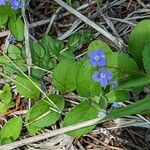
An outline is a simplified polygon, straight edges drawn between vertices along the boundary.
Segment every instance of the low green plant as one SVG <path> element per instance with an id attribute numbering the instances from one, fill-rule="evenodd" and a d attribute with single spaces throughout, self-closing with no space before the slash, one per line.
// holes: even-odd
<path id="1" fill-rule="evenodd" d="M 150 33 L 148 29 L 150 28 L 150 20 L 144 20 L 137 24 L 137 25 L 132 31 L 129 38 L 129 54 L 116 51 L 115 53 L 108 44 L 100 40 L 93 40 L 91 32 L 76 33 L 70 36 L 66 42 L 57 39 L 51 36 L 46 35 L 37 41 L 31 41 L 30 45 L 32 57 L 31 76 L 27 75 L 26 57 L 24 47 L 24 24 L 22 20 L 19 16 L 19 10 L 11 9 L 10 5 L 8 2 L 5 6 L 0 6 L 0 25 L 9 29 L 16 41 L 9 45 L 7 53 L 0 56 L 0 64 L 3 69 L 0 73 L 1 76 L 10 80 L 16 87 L 17 92 L 27 100 L 30 99 L 34 104 L 25 116 L 13 117 L 4 125 L 0 132 L 0 143 L 3 144 L 10 143 L 18 138 L 22 130 L 22 124 L 24 124 L 24 131 L 25 127 L 29 133 L 34 135 L 43 128 L 48 127 L 55 124 L 58 120 L 62 122 L 62 127 L 65 127 L 100 117 L 102 122 L 130 115 L 141 114 L 145 111 L 149 112 L 150 108 L 150 97 L 146 96 L 134 103 L 120 108 L 111 108 L 112 104 L 120 102 L 125 102 L 130 100 L 130 93 L 136 91 L 140 90 L 150 83 Z M 0 91 L 0 113 L 3 114 L 15 106 L 12 91 L 9 85 L 5 84 Z M 52 86 L 59 91 L 55 94 L 46 95 L 40 87 L 40 82 L 45 74 L 45 72 L 52 72 Z M 73 92 L 79 100 L 79 104 L 68 110 L 67 115 L 65 112 L 64 114 L 65 102 L 63 95 Z M 95 128 L 95 125 L 66 133 L 73 137 L 79 137 L 89 132 Z M 79 59 L 75 57 L 81 48 L 86 49 L 86 55 Z M 73 1 L 67 1 L 70 3 Z"/>

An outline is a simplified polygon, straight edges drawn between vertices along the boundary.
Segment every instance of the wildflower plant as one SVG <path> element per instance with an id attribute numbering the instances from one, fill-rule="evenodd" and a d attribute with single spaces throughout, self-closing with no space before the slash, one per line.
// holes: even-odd
<path id="1" fill-rule="evenodd" d="M 121 107 L 120 103 L 130 100 L 130 93 L 149 84 L 150 84 L 150 40 L 150 20 L 145 20 L 139 23 L 131 33 L 129 40 L 129 49 L 130 55 L 116 50 L 114 52 L 108 44 L 100 40 L 93 40 L 91 32 L 77 33 L 74 34 L 65 41 L 46 35 L 40 39 L 29 43 L 30 45 L 32 64 L 29 67 L 26 60 L 25 48 L 26 44 L 24 35 L 24 22 L 20 10 L 23 6 L 23 1 L 19 0 L 12 0 L 8 1 L 4 0 L 0 0 L 0 27 L 9 30 L 11 34 L 7 39 L 8 46 L 6 54 L 4 52 L 0 57 L 0 64 L 3 69 L 0 73 L 1 76 L 11 81 L 16 89 L 12 92 L 12 88 L 7 84 L 4 85 L 0 91 L 0 114 L 5 115 L 10 111 L 18 108 L 13 98 L 17 95 L 20 101 L 25 100 L 29 100 L 34 101 L 27 114 L 11 118 L 2 128 L 0 132 L 0 144 L 7 144 L 17 139 L 22 131 L 26 129 L 30 134 L 35 134 L 42 129 L 54 125 L 58 120 L 62 120 L 62 127 L 65 127 L 86 121 L 97 118 L 102 122 L 130 115 L 143 113 L 143 111 L 149 111 L 150 105 L 150 97 L 148 96 L 125 107 Z M 41 87 L 42 80 L 45 73 L 52 73 L 51 76 L 50 85 L 54 87 L 56 92 L 53 94 L 46 94 Z M 70 109 L 64 113 L 65 109 L 65 95 L 73 92 L 79 104 Z M 78 137 L 90 132 L 91 130 L 95 128 L 95 124 L 87 127 L 66 133 L 67 134 L 73 137 Z M 75 57 L 76 53 L 81 47 L 85 48 L 86 54 L 81 58 Z M 30 76 L 28 76 L 28 66 L 30 69 Z M 93 1 L 87 1 L 90 3 Z"/>

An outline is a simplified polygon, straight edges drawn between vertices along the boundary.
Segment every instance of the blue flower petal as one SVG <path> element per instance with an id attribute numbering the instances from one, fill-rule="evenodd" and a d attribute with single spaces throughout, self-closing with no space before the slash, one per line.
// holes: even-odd
<path id="1" fill-rule="evenodd" d="M 0 0 L 0 6 L 3 5 L 7 4 L 6 3 L 6 0 Z"/>
<path id="2" fill-rule="evenodd" d="M 110 70 L 106 70 L 105 74 L 106 72 L 106 77 L 109 81 L 110 80 L 113 78 L 113 75 L 111 71 Z"/>
<path id="3" fill-rule="evenodd" d="M 100 83 L 102 87 L 106 88 L 107 85 L 109 85 L 108 80 L 105 78 L 100 78 Z"/>

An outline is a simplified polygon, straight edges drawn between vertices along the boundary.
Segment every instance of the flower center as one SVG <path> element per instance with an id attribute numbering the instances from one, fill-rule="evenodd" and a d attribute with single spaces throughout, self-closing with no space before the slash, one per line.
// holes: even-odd
<path id="1" fill-rule="evenodd" d="M 106 77 L 105 73 L 101 73 L 100 76 L 101 74 L 101 78 L 105 78 Z"/>
<path id="2" fill-rule="evenodd" d="M 97 54 L 94 58 L 97 62 L 100 58 Z"/>

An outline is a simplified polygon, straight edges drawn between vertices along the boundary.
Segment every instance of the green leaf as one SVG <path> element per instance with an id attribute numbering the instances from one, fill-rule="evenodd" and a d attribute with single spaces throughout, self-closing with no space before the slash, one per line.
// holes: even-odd
<path id="1" fill-rule="evenodd" d="M 107 59 L 107 68 L 112 71 L 114 76 L 115 76 L 114 79 L 116 79 L 120 81 L 124 81 L 130 78 L 130 77 L 137 76 L 140 74 L 140 70 L 139 72 L 138 67 L 135 61 L 128 55 L 124 53 L 114 52 L 112 52 L 106 55 Z"/>
<path id="2" fill-rule="evenodd" d="M 64 60 L 63 60 L 54 68 L 53 73 L 52 79 L 53 83 L 54 86 L 60 91 L 64 93 L 67 93 L 75 90 L 76 88 L 76 76 L 78 68 L 78 63 L 74 60 L 70 59 L 66 59 Z"/>
<path id="3" fill-rule="evenodd" d="M 22 128 L 22 121 L 21 117 L 17 117 L 10 119 L 4 126 L 1 131 L 0 134 L 0 138 L 3 139 L 7 139 L 7 138 L 11 140 L 12 141 L 16 140 L 19 136 Z M 7 143 L 2 143 L 5 144 Z"/>
<path id="4" fill-rule="evenodd" d="M 43 58 L 45 54 L 45 51 L 43 47 L 37 42 L 32 42 L 31 45 L 31 49 L 33 60 L 33 62 L 38 62 L 42 61 L 42 58 L 45 59 Z"/>
<path id="5" fill-rule="evenodd" d="M 72 53 L 73 52 L 78 48 L 81 43 L 80 41 L 81 37 L 81 34 L 78 32 L 75 33 L 69 37 L 68 41 L 67 46 L 69 50 L 68 50 L 69 52 L 71 48 Z"/>
<path id="6" fill-rule="evenodd" d="M 53 56 L 54 55 L 58 56 L 60 51 L 64 48 L 64 44 L 63 41 L 61 41 L 57 39 L 55 39 L 49 36 L 46 35 L 42 38 L 41 42 L 42 46 L 46 49 L 45 50 L 49 52 L 49 55 Z"/>
<path id="7" fill-rule="evenodd" d="M 0 101 L 0 115 L 4 114 L 3 113 L 7 112 L 8 109 L 14 107 L 15 105 L 15 103 L 14 102 L 6 103 L 1 103 Z"/>
<path id="8" fill-rule="evenodd" d="M 1 90 L 0 95 L 0 99 L 2 99 L 2 100 L 5 104 L 9 104 L 11 102 L 12 96 L 11 88 L 10 88 L 9 84 L 5 84 L 3 88 L 3 90 Z"/>
<path id="9" fill-rule="evenodd" d="M 95 82 L 92 78 L 93 73 L 95 72 L 95 68 L 91 67 L 89 64 L 88 59 L 84 59 L 81 63 L 81 64 L 78 70 L 76 78 L 77 91 L 79 95 L 86 97 L 94 96 L 96 95 L 100 95 L 101 92 L 102 94 L 102 90 L 99 83 Z"/>
<path id="10" fill-rule="evenodd" d="M 92 41 L 89 46 L 88 48 L 88 52 L 93 51 L 97 51 L 95 50 L 101 49 L 106 53 L 112 52 L 111 48 L 108 46 L 109 45 L 104 42 L 100 40 L 94 40 L 96 41 Z"/>
<path id="11" fill-rule="evenodd" d="M 128 81 L 121 84 L 120 85 L 118 88 L 119 89 L 128 89 L 138 87 L 140 87 L 150 84 L 150 76 L 145 76 L 137 78 L 136 78 Z"/>
<path id="12" fill-rule="evenodd" d="M 72 108 L 71 111 L 69 111 L 65 117 L 63 124 L 63 128 L 64 127 L 76 124 L 81 122 L 88 121 L 88 120 L 96 118 L 98 115 L 99 110 L 98 110 L 93 106 L 91 104 L 89 101 L 90 100 L 87 100 L 80 103 L 80 104 Z M 66 133 L 70 136 L 73 137 L 78 137 L 85 134 L 89 132 L 93 129 L 95 128 L 94 124 L 93 126 L 88 127 L 77 130 L 70 132 Z"/>
<path id="13" fill-rule="evenodd" d="M 105 117 L 103 121 L 107 121 L 111 119 L 117 119 L 115 118 L 125 117 L 129 115 L 139 114 L 140 113 L 150 108 L 150 98 L 149 96 L 145 98 L 136 102 L 125 107 L 124 107 L 117 109 L 114 110 Z"/>
<path id="14" fill-rule="evenodd" d="M 8 16 L 4 14 L 0 14 L 0 26 L 2 26 L 6 24 L 8 20 Z"/>
<path id="15" fill-rule="evenodd" d="M 0 14 L 3 14 L 10 17 L 12 18 L 10 19 L 15 18 L 16 18 L 16 10 L 12 9 L 10 5 L 8 3 L 5 5 L 0 6 Z"/>
<path id="16" fill-rule="evenodd" d="M 109 103 L 118 102 L 123 102 L 129 100 L 130 98 L 129 92 L 125 90 L 115 90 L 113 91 L 112 91 L 106 95 L 107 98 Z"/>
<path id="17" fill-rule="evenodd" d="M 3 66 L 4 68 L 4 73 L 8 74 L 12 74 L 15 73 L 20 74 L 20 71 L 10 62 L 8 63 Z M 20 60 L 15 60 L 15 63 L 20 70 L 22 70 L 22 72 L 26 72 L 27 70 L 26 61 L 23 59 L 18 59 Z"/>
<path id="18" fill-rule="evenodd" d="M 10 62 L 9 61 L 5 56 L 4 56 L 0 56 L 0 64 L 3 65 Z"/>
<path id="19" fill-rule="evenodd" d="M 10 20 L 8 26 L 11 33 L 15 38 L 17 41 L 23 41 L 24 39 L 24 25 L 23 21 L 19 18 L 15 20 L 15 19 Z"/>
<path id="20" fill-rule="evenodd" d="M 138 23 L 134 29 L 132 31 L 129 38 L 129 49 L 134 58 L 140 67 L 142 66 L 142 52 L 144 49 L 145 45 L 150 43 L 150 19 L 145 19 L 147 20 L 144 20 Z"/>
<path id="21" fill-rule="evenodd" d="M 16 81 L 16 88 L 18 92 L 22 95 L 27 98 L 36 99 L 38 99 L 40 95 L 40 92 L 38 88 L 37 90 L 37 88 L 30 80 L 25 77 L 21 76 L 17 76 Z M 32 79 L 31 80 L 36 84 Z M 37 86 L 39 86 L 38 84 Z"/>
<path id="22" fill-rule="evenodd" d="M 11 59 L 18 60 L 23 59 L 23 58 L 20 48 L 14 45 L 10 44 L 8 47 L 8 55 Z"/>
<path id="23" fill-rule="evenodd" d="M 143 52 L 143 62 L 144 68 L 147 74 L 150 74 L 150 44 L 147 44 L 144 49 Z"/>
<path id="24" fill-rule="evenodd" d="M 40 130 L 41 128 L 50 126 L 56 123 L 56 122 L 60 117 L 61 115 L 59 113 L 55 112 L 54 111 L 50 109 L 51 105 L 49 103 L 46 99 L 44 99 L 40 101 L 35 104 L 28 112 L 26 116 L 26 120 L 28 131 L 32 134 L 34 134 Z M 64 108 L 64 99 L 62 97 L 55 95 L 50 95 L 48 96 L 53 103 L 61 110 L 65 109 Z"/>

